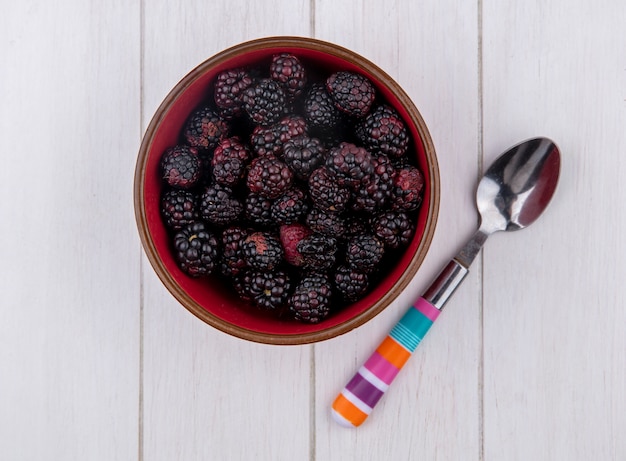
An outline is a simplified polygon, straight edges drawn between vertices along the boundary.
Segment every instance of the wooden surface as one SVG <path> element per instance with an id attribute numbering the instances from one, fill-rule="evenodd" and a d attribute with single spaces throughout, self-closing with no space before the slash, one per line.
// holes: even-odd
<path id="1" fill-rule="evenodd" d="M 626 4 L 620 0 L 495 1 L 430 0 L 426 1 L 306 0 L 176 2 L 160 1 L 62 2 L 3 2 L 0 20 L 0 321 L 0 459 L 10 461 L 51 460 L 342 460 L 346 459 L 507 460 L 626 460 L 626 308 L 622 291 L 626 274 L 626 220 L 623 211 L 626 194 Z M 165 94 L 194 66 L 219 51 L 240 41 L 271 35 L 307 35 L 349 47 L 387 71 L 412 97 L 429 127 L 437 151 L 442 181 L 441 211 L 432 247 L 416 278 L 395 303 L 369 323 L 344 336 L 315 345 L 284 347 L 259 345 L 232 338 L 203 324 L 181 307 L 161 285 L 141 249 L 133 215 L 132 186 L 135 160 L 144 130 Z M 563 152 L 562 176 L 557 194 L 546 215 L 526 231 L 493 237 L 433 329 L 370 418 L 359 430 L 342 429 L 331 421 L 328 408 L 336 394 L 439 269 L 473 231 L 478 221 L 473 206 L 474 187 L 482 170 L 506 147 L 538 134 L 554 138 Z"/>

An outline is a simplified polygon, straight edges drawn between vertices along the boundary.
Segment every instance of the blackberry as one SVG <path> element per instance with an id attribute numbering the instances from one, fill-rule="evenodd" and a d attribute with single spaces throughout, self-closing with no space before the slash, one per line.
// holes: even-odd
<path id="1" fill-rule="evenodd" d="M 258 80 L 244 91 L 242 96 L 243 108 L 253 122 L 260 125 L 267 126 L 277 122 L 286 110 L 286 97 L 285 92 L 279 83 L 268 78 Z"/>
<path id="2" fill-rule="evenodd" d="M 375 217 L 372 222 L 373 231 L 377 237 L 381 239 L 388 248 L 399 248 L 407 245 L 414 233 L 415 227 L 407 214 L 403 212 L 393 211 L 388 211 L 380 214 Z"/>
<path id="3" fill-rule="evenodd" d="M 362 180 L 373 172 L 374 168 L 372 160 L 372 156 L 365 148 L 357 146 L 351 143 L 343 142 L 337 147 L 331 149 L 325 163 L 330 172 L 334 174 L 338 183 L 356 188 Z"/>
<path id="4" fill-rule="evenodd" d="M 331 303 L 332 289 L 331 284 L 327 276 L 320 274 L 311 274 L 302 278 L 295 288 L 293 294 L 288 301 L 289 308 L 297 320 L 308 323 L 318 323 L 329 315 L 331 308 Z"/>
<path id="5" fill-rule="evenodd" d="M 229 118 L 233 118 L 242 114 L 242 95 L 245 90 L 252 85 L 253 80 L 249 73 L 244 68 L 236 68 L 221 72 L 215 79 L 214 88 L 214 98 L 216 106 L 225 113 L 227 113 Z"/>
<path id="6" fill-rule="evenodd" d="M 351 197 L 351 193 L 347 186 L 343 186 L 337 182 L 334 176 L 330 174 L 327 167 L 320 167 L 313 171 L 310 176 L 308 182 L 309 190 L 309 194 L 314 205 L 321 209 L 335 212 L 339 212 L 345 210 Z"/>
<path id="7" fill-rule="evenodd" d="M 342 237 L 345 241 L 359 234 L 367 233 L 370 228 L 370 223 L 369 223 L 371 216 L 367 214 L 356 213 L 352 213 L 347 215 L 345 219 L 345 227 L 346 229 Z"/>
<path id="8" fill-rule="evenodd" d="M 312 85 L 304 99 L 304 112 L 307 123 L 311 131 L 324 136 L 330 135 L 343 120 L 342 113 L 334 104 L 333 99 L 327 91 L 324 84 L 317 83 Z"/>
<path id="9" fill-rule="evenodd" d="M 296 248 L 302 259 L 302 267 L 314 270 L 327 270 L 334 266 L 336 259 L 336 255 L 338 251 L 338 244 L 335 238 L 322 234 L 314 233 L 309 236 L 304 238 L 297 244 Z"/>
<path id="10" fill-rule="evenodd" d="M 272 210 L 273 201 L 255 193 L 249 193 L 246 197 L 244 203 L 244 211 L 246 219 L 252 223 L 262 227 L 270 226 L 274 223 L 271 210 Z"/>
<path id="11" fill-rule="evenodd" d="M 160 160 L 161 176 L 166 184 L 174 188 L 189 189 L 197 185 L 201 176 L 201 161 L 196 148 L 180 145 L 166 149 Z"/>
<path id="12" fill-rule="evenodd" d="M 292 100 L 299 96 L 306 84 L 307 78 L 306 72 L 304 67 L 296 56 L 288 53 L 283 53 L 273 56 L 270 66 L 270 77 L 282 85 L 286 92 L 289 99 Z"/>
<path id="13" fill-rule="evenodd" d="M 199 149 L 208 150 L 214 149 L 221 140 L 227 137 L 230 131 L 230 125 L 224 120 L 210 107 L 203 107 L 192 112 L 188 118 L 183 128 L 182 135 L 185 141 L 190 145 Z"/>
<path id="14" fill-rule="evenodd" d="M 163 194 L 161 201 L 161 215 L 165 223 L 170 229 L 177 230 L 193 222 L 198 220 L 197 203 L 197 195 L 187 190 L 172 189 L 168 189 Z"/>
<path id="15" fill-rule="evenodd" d="M 221 264 L 220 266 L 222 274 L 228 277 L 233 277 L 241 273 L 247 266 L 242 249 L 243 240 L 247 237 L 249 231 L 239 226 L 233 226 L 224 229 L 221 236 L 222 250 Z"/>
<path id="16" fill-rule="evenodd" d="M 384 256 L 384 245 L 382 241 L 371 233 L 357 235 L 353 237 L 347 242 L 346 249 L 346 261 L 349 267 L 363 273 L 370 273 L 374 271 Z"/>
<path id="17" fill-rule="evenodd" d="M 338 213 L 322 210 L 314 206 L 310 211 L 306 218 L 306 223 L 313 231 L 334 237 L 339 238 L 346 232 L 346 226 L 343 217 Z"/>
<path id="18" fill-rule="evenodd" d="M 212 224 L 219 226 L 226 226 L 236 221 L 242 213 L 243 209 L 242 203 L 234 196 L 231 188 L 216 183 L 206 187 L 200 198 L 200 214 L 203 219 Z"/>
<path id="19" fill-rule="evenodd" d="M 246 286 L 242 293 L 256 306 L 262 309 L 272 311 L 280 311 L 281 308 L 286 305 L 291 293 L 291 281 L 289 276 L 286 272 L 278 270 L 279 271 L 252 271 L 246 274 L 243 282 Z"/>
<path id="20" fill-rule="evenodd" d="M 201 222 L 196 222 L 186 226 L 177 232 L 174 236 L 173 242 L 175 251 L 175 256 L 179 266 L 184 272 L 193 277 L 205 276 L 211 274 L 215 268 L 218 261 L 218 241 L 214 234 Z"/>
<path id="21" fill-rule="evenodd" d="M 297 178 L 301 180 L 307 180 L 313 170 L 323 164 L 326 153 L 326 149 L 319 139 L 310 137 L 303 135 L 291 139 L 284 144 L 283 149 L 283 159 L 292 170 Z"/>
<path id="22" fill-rule="evenodd" d="M 373 169 L 372 173 L 364 178 L 361 182 L 359 188 L 354 191 L 354 197 L 352 207 L 355 211 L 364 211 L 370 213 L 380 210 L 386 205 L 391 194 L 393 180 L 395 169 L 390 159 L 383 153 L 372 158 Z"/>
<path id="23" fill-rule="evenodd" d="M 380 105 L 366 116 L 357 126 L 355 132 L 358 139 L 369 149 L 386 154 L 394 158 L 400 158 L 406 153 L 409 143 L 409 136 L 405 125 L 402 119 L 394 109 L 387 105 Z"/>
<path id="24" fill-rule="evenodd" d="M 275 156 L 269 155 L 253 159 L 250 165 L 246 181 L 247 186 L 250 191 L 261 195 L 266 198 L 275 199 L 284 193 L 291 185 L 293 178 L 293 174 L 286 164 Z"/>
<path id="25" fill-rule="evenodd" d="M 294 266 L 302 266 L 303 262 L 303 257 L 298 250 L 297 246 L 300 241 L 312 234 L 312 231 L 307 227 L 299 223 L 294 223 L 287 225 L 282 225 L 280 228 L 280 241 L 283 248 L 285 261 Z"/>
<path id="26" fill-rule="evenodd" d="M 424 186 L 424 178 L 420 170 L 413 166 L 408 165 L 396 170 L 393 180 L 393 185 L 391 197 L 391 208 L 398 210 L 411 211 L 417 209 L 421 205 Z"/>
<path id="27" fill-rule="evenodd" d="M 269 233 L 256 231 L 250 234 L 245 238 L 242 244 L 242 251 L 247 264 L 251 267 L 259 270 L 270 271 L 274 269 L 279 265 L 283 258 L 284 253 L 279 240 L 273 235 Z"/>
<path id="28" fill-rule="evenodd" d="M 271 206 L 271 220 L 278 225 L 289 224 L 297 221 L 307 213 L 309 208 L 304 192 L 301 189 L 293 187 L 276 199 Z"/>
<path id="29" fill-rule="evenodd" d="M 281 158 L 283 151 L 283 146 L 291 139 L 305 134 L 307 129 L 306 121 L 301 116 L 293 115 L 287 115 L 278 122 L 270 126 L 256 126 L 253 130 L 250 139 L 252 147 L 255 152 L 258 156 L 262 156 L 271 153 Z"/>
<path id="30" fill-rule="evenodd" d="M 221 141 L 216 148 L 211 160 L 212 171 L 213 177 L 217 183 L 229 186 L 235 186 L 244 177 L 247 165 L 251 159 L 251 153 L 248 147 L 242 143 L 239 137 L 235 137 L 227 138 Z"/>
<path id="31" fill-rule="evenodd" d="M 337 291 L 346 302 L 355 302 L 362 298 L 367 292 L 369 288 L 369 278 L 367 273 L 359 272 L 347 266 L 343 265 L 337 268 L 334 275 L 334 285 Z"/>
<path id="32" fill-rule="evenodd" d="M 365 116 L 369 111 L 375 99 L 375 89 L 372 83 L 365 77 L 357 73 L 349 71 L 340 71 L 331 75 L 326 81 L 326 88 L 333 100 L 335 107 L 341 111 L 351 116 L 360 118 Z"/>

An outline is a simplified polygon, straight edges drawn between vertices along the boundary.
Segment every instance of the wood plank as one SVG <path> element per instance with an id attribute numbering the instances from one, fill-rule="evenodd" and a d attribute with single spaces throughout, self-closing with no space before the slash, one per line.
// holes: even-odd
<path id="1" fill-rule="evenodd" d="M 622 178 L 626 172 L 624 127 L 626 123 L 624 65 L 620 60 L 626 53 L 623 28 L 626 18 L 626 7 L 621 1 L 605 2 L 602 7 L 583 0 L 573 2 L 559 1 L 508 5 L 495 1 L 484 1 L 484 120 L 486 156 L 490 159 L 510 144 L 534 135 L 547 135 L 557 140 L 563 155 L 561 183 L 550 209 L 533 227 L 517 234 L 496 236 L 485 251 L 484 298 L 485 330 L 485 459 L 527 459 L 624 460 L 626 445 L 622 432 L 626 426 L 626 370 L 625 312 L 618 287 L 626 274 L 624 234 L 626 221 L 614 202 L 625 194 Z"/>
<path id="2" fill-rule="evenodd" d="M 479 455 L 480 443 L 479 408 L 480 314 L 479 270 L 473 271 L 448 306 L 427 338 L 420 346 L 368 420 L 356 430 L 342 429 L 330 420 L 329 408 L 336 395 L 414 300 L 472 232 L 476 223 L 473 201 L 479 154 L 479 108 L 478 104 L 477 17 L 476 5 L 458 1 L 428 2 L 395 1 L 382 3 L 370 1 L 345 3 L 322 0 L 316 2 L 315 36 L 346 46 L 376 63 L 401 85 L 417 105 L 429 128 L 438 154 L 441 177 L 441 206 L 437 229 L 428 257 L 414 280 L 400 297 L 374 320 L 354 331 L 334 340 L 316 346 L 316 451 L 318 460 L 350 459 L 476 459 Z"/>
<path id="3" fill-rule="evenodd" d="M 130 460 L 138 454 L 139 362 L 139 245 L 133 217 L 131 187 L 139 132 L 139 2 L 109 2 L 96 5 L 70 0 L 61 5 L 38 2 L 5 2 L 0 23 L 0 92 L 0 151 L 6 166 L 0 169 L 0 280 L 1 303 L 0 314 L 0 442 L 3 459 L 28 460 L 52 459 L 75 460 L 93 459 Z"/>

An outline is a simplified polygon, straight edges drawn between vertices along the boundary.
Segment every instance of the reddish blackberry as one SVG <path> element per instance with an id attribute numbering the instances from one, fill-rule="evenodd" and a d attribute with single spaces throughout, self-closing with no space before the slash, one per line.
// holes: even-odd
<path id="1" fill-rule="evenodd" d="M 243 292 L 246 297 L 251 300 L 253 304 L 262 309 L 273 311 L 279 311 L 282 307 L 286 305 L 291 293 L 291 281 L 289 275 L 283 271 L 259 271 L 253 270 L 245 275 L 244 283 L 247 285 Z"/>
<path id="2" fill-rule="evenodd" d="M 363 179 L 360 185 L 354 192 L 354 199 L 351 207 L 356 211 L 364 211 L 370 213 L 380 210 L 386 205 L 391 194 L 393 178 L 395 172 L 395 168 L 389 158 L 385 154 L 381 154 L 372 158 L 373 169 L 372 173 Z"/>
<path id="3" fill-rule="evenodd" d="M 293 178 L 293 174 L 286 164 L 275 156 L 269 154 L 265 156 L 253 159 L 250 165 L 246 181 L 247 186 L 250 191 L 261 195 L 266 198 L 275 199 L 284 193 L 291 185 Z"/>
<path id="4" fill-rule="evenodd" d="M 339 212 L 345 210 L 351 197 L 350 189 L 347 186 L 341 185 L 329 171 L 327 167 L 320 167 L 313 171 L 310 176 L 308 182 L 310 198 L 315 206 L 321 209 L 335 212 Z"/>
<path id="5" fill-rule="evenodd" d="M 294 266 L 302 266 L 303 262 L 303 258 L 297 248 L 298 242 L 312 234 L 312 231 L 307 227 L 298 223 L 292 223 L 294 224 L 284 225 L 280 227 L 280 240 L 284 253 L 284 259 L 290 264 Z"/>
<path id="6" fill-rule="evenodd" d="M 400 158 L 406 153 L 409 143 L 409 136 L 405 125 L 402 119 L 394 109 L 387 105 L 381 105 L 366 116 L 364 120 L 357 125 L 355 132 L 357 137 L 368 149 L 386 154 L 394 158 Z"/>
<path id="7" fill-rule="evenodd" d="M 343 142 L 337 147 L 331 149 L 325 163 L 330 172 L 334 174 L 340 184 L 356 187 L 362 180 L 373 172 L 374 166 L 372 160 L 372 156 L 366 149 L 347 142 Z"/>
<path id="8" fill-rule="evenodd" d="M 247 264 L 251 267 L 259 270 L 270 271 L 276 268 L 282 261 L 284 253 L 279 240 L 272 234 L 265 232 L 253 232 L 246 237 L 242 244 L 242 251 Z"/>
<path id="9" fill-rule="evenodd" d="M 297 320 L 308 323 L 318 323 L 329 315 L 331 308 L 331 303 L 332 289 L 331 284 L 327 276 L 320 274 L 311 274 L 302 278 L 295 288 L 293 294 L 288 301 L 289 308 Z"/>
<path id="10" fill-rule="evenodd" d="M 292 100 L 299 96 L 306 84 L 307 78 L 306 72 L 304 67 L 296 56 L 288 53 L 283 53 L 273 56 L 270 66 L 270 77 L 281 84 L 285 90 L 289 99 Z"/>
<path id="11" fill-rule="evenodd" d="M 424 186 L 424 178 L 420 170 L 413 166 L 407 165 L 396 170 L 393 180 L 393 184 L 391 200 L 391 204 L 392 208 L 398 210 L 411 211 L 417 209 L 421 205 Z"/>
<path id="12" fill-rule="evenodd" d="M 253 130 L 250 140 L 253 149 L 258 156 L 262 156 L 267 154 L 272 153 L 281 158 L 283 151 L 283 146 L 291 139 L 306 133 L 307 127 L 304 118 L 296 115 L 289 115 L 284 117 L 277 123 L 270 126 L 256 126 Z"/>
<path id="13" fill-rule="evenodd" d="M 212 224 L 219 226 L 226 226 L 236 221 L 242 213 L 243 209 L 243 205 L 238 199 L 234 197 L 232 191 L 229 187 L 218 184 L 213 184 L 206 187 L 200 198 L 200 214 L 203 219 Z"/>
<path id="14" fill-rule="evenodd" d="M 373 231 L 377 237 L 381 239 L 388 248 L 399 248 L 407 245 L 414 233 L 415 227 L 407 214 L 403 212 L 393 211 L 388 211 L 380 214 L 375 217 L 372 222 Z"/>
<path id="15" fill-rule="evenodd" d="M 283 159 L 292 170 L 298 179 L 305 180 L 309 177 L 313 170 L 323 164 L 326 153 L 326 149 L 318 138 L 310 138 L 305 135 L 292 138 L 283 145 Z"/>
<path id="16" fill-rule="evenodd" d="M 166 225 L 171 229 L 178 230 L 187 225 L 198 220 L 197 205 L 197 195 L 187 190 L 169 189 L 164 192 L 161 201 L 161 215 Z"/>
<path id="17" fill-rule="evenodd" d="M 206 150 L 214 149 L 221 140 L 228 136 L 230 129 L 230 125 L 224 120 L 210 107 L 203 107 L 192 112 L 184 125 L 182 135 L 186 142 L 191 146 Z"/>
<path id="18" fill-rule="evenodd" d="M 326 136 L 334 132 L 336 128 L 342 121 L 342 113 L 335 106 L 332 98 L 326 89 L 325 84 L 313 84 L 304 99 L 304 111 L 305 117 L 311 132 Z"/>
<path id="19" fill-rule="evenodd" d="M 338 213 L 322 210 L 314 206 L 310 211 L 306 218 L 306 223 L 313 231 L 334 237 L 339 238 L 345 233 L 346 229 L 345 222 L 342 216 Z"/>
<path id="20" fill-rule="evenodd" d="M 221 141 L 215 149 L 211 162 L 213 177 L 217 183 L 229 186 L 235 186 L 244 177 L 247 165 L 251 158 L 251 153 L 248 147 L 242 143 L 239 137 L 235 137 L 227 138 Z"/>
<path id="21" fill-rule="evenodd" d="M 271 218 L 274 223 L 278 225 L 289 224 L 297 221 L 304 216 L 305 216 L 309 208 L 304 192 L 300 188 L 293 187 L 276 199 L 271 206 Z"/>
<path id="22" fill-rule="evenodd" d="M 251 86 L 246 89 L 242 95 L 243 107 L 245 111 L 253 122 L 260 125 L 267 126 L 277 122 L 286 110 L 286 97 L 285 92 L 279 83 L 268 78 L 258 80 Z"/>
<path id="23" fill-rule="evenodd" d="M 347 266 L 343 265 L 337 268 L 334 275 L 334 285 L 337 291 L 346 302 L 355 302 L 362 298 L 367 293 L 369 286 L 369 278 L 367 273 L 359 272 Z"/>
<path id="24" fill-rule="evenodd" d="M 336 238 L 322 234 L 314 233 L 309 236 L 304 238 L 298 243 L 296 248 L 302 259 L 302 267 L 315 270 L 327 270 L 334 266 L 336 259 L 336 255 L 338 251 L 338 244 Z"/>
<path id="25" fill-rule="evenodd" d="M 353 117 L 364 117 L 369 111 L 375 98 L 375 89 L 372 83 L 365 77 L 359 74 L 348 71 L 342 71 L 332 74 L 326 81 L 326 88 L 332 98 L 335 105 L 340 111 L 344 112 Z"/>
<path id="26" fill-rule="evenodd" d="M 212 232 L 201 222 L 196 222 L 184 227 L 175 234 L 173 240 L 175 251 L 175 256 L 179 266 L 184 272 L 193 277 L 198 277 L 207 275 L 213 272 L 218 261 L 218 241 Z"/>
<path id="27" fill-rule="evenodd" d="M 244 91 L 253 84 L 253 80 L 249 73 L 244 68 L 238 68 L 223 71 L 216 77 L 214 85 L 214 98 L 216 106 L 223 111 L 233 117 L 240 115 L 242 111 L 242 101 L 241 97 Z"/>
<path id="28" fill-rule="evenodd" d="M 201 176 L 201 161 L 195 148 L 180 145 L 167 149 L 162 156 L 160 162 L 161 175 L 165 183 L 175 188 L 188 189 L 193 187 L 198 184 Z"/>
<path id="29" fill-rule="evenodd" d="M 222 246 L 221 273 L 229 277 L 233 277 L 241 273 L 247 266 L 242 249 L 243 240 L 247 237 L 249 231 L 239 226 L 227 227 L 222 233 L 221 240 Z"/>
<path id="30" fill-rule="evenodd" d="M 273 225 L 274 223 L 271 210 L 272 210 L 273 201 L 255 193 L 250 193 L 245 197 L 244 207 L 244 211 L 246 219 L 257 226 L 265 227 Z"/>
<path id="31" fill-rule="evenodd" d="M 367 233 L 357 235 L 353 237 L 347 242 L 346 249 L 346 261 L 348 266 L 360 272 L 367 273 L 373 272 L 384 256 L 384 245 L 382 241 L 372 234 Z"/>

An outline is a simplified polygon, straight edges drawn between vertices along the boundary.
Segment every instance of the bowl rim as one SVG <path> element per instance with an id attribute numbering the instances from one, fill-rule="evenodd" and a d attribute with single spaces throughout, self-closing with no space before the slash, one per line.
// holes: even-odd
<path id="1" fill-rule="evenodd" d="M 134 205 L 136 222 L 144 252 L 160 280 L 179 303 L 200 320 L 221 331 L 235 337 L 258 343 L 278 345 L 299 345 L 324 341 L 344 334 L 362 325 L 380 313 L 403 291 L 413 278 L 425 258 L 432 241 L 437 223 L 440 201 L 440 182 L 438 161 L 430 134 L 420 113 L 408 95 L 397 82 L 378 66 L 355 52 L 336 44 L 314 38 L 294 36 L 271 36 L 246 41 L 220 51 L 202 62 L 185 75 L 170 91 L 156 110 L 143 136 L 136 163 L 134 179 Z M 318 331 L 292 334 L 280 334 L 260 332 L 234 325 L 214 315 L 191 298 L 178 284 L 167 270 L 159 255 L 152 237 L 148 231 L 148 224 L 144 202 L 145 175 L 148 157 L 154 137 L 172 103 L 198 78 L 206 71 L 245 53 L 272 48 L 283 48 L 306 49 L 333 56 L 365 70 L 375 79 L 378 85 L 385 86 L 405 109 L 419 134 L 429 171 L 430 197 L 424 232 L 418 246 L 407 267 L 386 292 L 369 308 L 344 322 Z"/>

